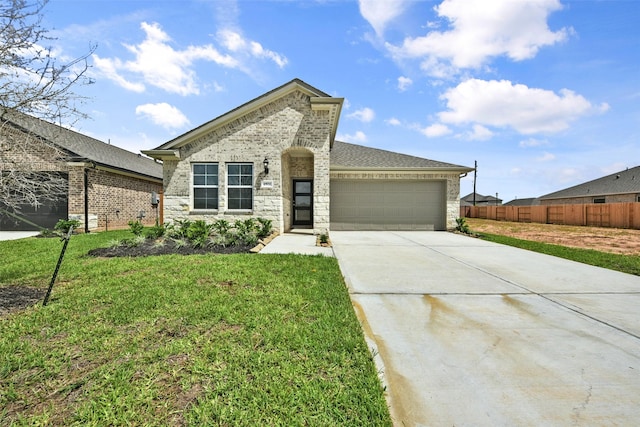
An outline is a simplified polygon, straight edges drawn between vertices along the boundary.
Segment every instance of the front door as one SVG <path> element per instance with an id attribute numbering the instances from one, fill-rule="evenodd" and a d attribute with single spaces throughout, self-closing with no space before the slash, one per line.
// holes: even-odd
<path id="1" fill-rule="evenodd" d="M 313 226 L 313 180 L 293 180 L 293 226 Z"/>

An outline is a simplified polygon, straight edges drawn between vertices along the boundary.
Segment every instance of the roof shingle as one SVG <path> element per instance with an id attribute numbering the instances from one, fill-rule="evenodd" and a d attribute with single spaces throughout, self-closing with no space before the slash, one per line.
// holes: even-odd
<path id="1" fill-rule="evenodd" d="M 609 175 L 571 187 L 541 196 L 540 199 L 568 198 L 600 196 L 614 194 L 619 194 L 640 193 L 640 165 L 632 168 Z"/>
<path id="2" fill-rule="evenodd" d="M 5 119 L 13 124 L 55 144 L 59 147 L 71 153 L 73 156 L 95 162 L 101 165 L 158 179 L 163 178 L 162 165 L 149 158 L 106 143 L 46 121 L 20 113 L 5 114 Z"/>
<path id="3" fill-rule="evenodd" d="M 431 169 L 454 170 L 462 172 L 467 172 L 474 169 L 467 167 L 423 158 L 359 145 L 342 142 L 336 140 L 330 154 L 330 164 L 332 169 L 349 168 L 360 169 L 358 168 L 379 169 Z"/>

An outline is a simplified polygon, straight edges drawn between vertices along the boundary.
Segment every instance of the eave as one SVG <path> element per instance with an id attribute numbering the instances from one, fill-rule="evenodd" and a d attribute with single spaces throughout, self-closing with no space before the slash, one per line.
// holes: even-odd
<path id="1" fill-rule="evenodd" d="M 180 160 L 180 151 L 177 149 L 174 150 L 170 149 L 155 149 L 153 150 L 141 150 L 141 153 L 158 160 Z"/>

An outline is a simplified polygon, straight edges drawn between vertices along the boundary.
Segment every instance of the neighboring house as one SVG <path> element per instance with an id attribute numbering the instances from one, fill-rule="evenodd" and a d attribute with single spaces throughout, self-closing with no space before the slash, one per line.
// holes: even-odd
<path id="1" fill-rule="evenodd" d="M 298 79 L 297 78 L 152 150 L 142 152 L 164 162 L 164 218 L 168 221 L 187 218 L 213 221 L 220 218 L 232 221 L 252 216 L 273 220 L 274 229 L 283 232 L 296 228 L 309 228 L 319 233 L 332 229 L 350 230 L 361 229 L 429 229 L 442 230 L 455 227 L 455 219 L 459 214 L 459 175 L 468 173 L 471 168 L 334 141 L 344 98 L 334 98 Z"/>
<path id="2" fill-rule="evenodd" d="M 5 115 L 0 137 L 27 135 L 38 143 L 29 145 L 29 153 L 15 151 L 3 152 L 0 158 L 0 170 L 33 170 L 35 164 L 38 171 L 58 171 L 68 182 L 68 194 L 56 202 L 46 202 L 36 208 L 23 205 L 20 214 L 23 220 L 17 220 L 14 216 L 0 215 L 0 230 L 37 230 L 41 228 L 52 228 L 61 219 L 79 219 L 84 231 L 127 227 L 128 222 L 137 219 L 144 210 L 143 222 L 151 226 L 155 221 L 158 208 L 152 204 L 152 193 L 159 194 L 162 190 L 162 165 L 153 160 L 45 121 L 26 115 L 13 113 Z"/>
<path id="3" fill-rule="evenodd" d="M 515 199 L 508 202 L 504 203 L 504 206 L 533 206 L 540 205 L 540 199 L 538 198 L 522 198 L 520 199 Z"/>
<path id="4" fill-rule="evenodd" d="M 476 193 L 474 198 L 474 193 L 470 193 L 460 199 L 460 206 L 474 206 L 475 201 L 475 206 L 496 206 L 502 204 L 502 199 L 497 198 L 493 196 L 486 196 Z"/>
<path id="5" fill-rule="evenodd" d="M 628 202 L 640 202 L 640 166 L 636 166 L 610 175 L 562 190 L 547 194 L 540 197 L 540 202 L 542 205 L 565 204 L 617 203 Z"/>

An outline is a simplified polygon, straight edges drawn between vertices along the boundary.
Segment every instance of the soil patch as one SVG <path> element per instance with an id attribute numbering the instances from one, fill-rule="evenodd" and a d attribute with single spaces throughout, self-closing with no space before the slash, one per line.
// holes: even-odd
<path id="1" fill-rule="evenodd" d="M 22 286 L 10 286 L 6 287 L 0 287 L 0 317 L 8 314 L 14 311 L 21 310 L 36 304 L 44 299 L 44 296 L 47 290 L 38 288 Z"/>
<path id="2" fill-rule="evenodd" d="M 640 230 L 594 227 L 570 226 L 551 224 L 523 223 L 489 220 L 473 218 L 467 218 L 466 221 L 472 232 L 493 234 L 512 237 L 520 239 L 585 249 L 590 249 L 604 252 L 636 256 L 640 256 Z"/>

